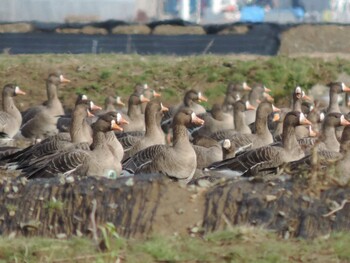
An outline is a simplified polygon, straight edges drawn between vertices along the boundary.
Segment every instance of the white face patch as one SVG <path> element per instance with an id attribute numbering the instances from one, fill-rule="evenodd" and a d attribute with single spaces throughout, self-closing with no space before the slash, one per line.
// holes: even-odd
<path id="1" fill-rule="evenodd" d="M 20 89 L 17 85 L 15 88 L 15 93 L 17 94 L 20 90 Z"/>
<path id="2" fill-rule="evenodd" d="M 247 88 L 247 83 L 245 82 L 243 82 L 243 88 Z"/>
<path id="3" fill-rule="evenodd" d="M 344 115 L 341 115 L 340 120 L 340 121 L 342 124 L 345 120 L 346 122 Z"/>
<path id="4" fill-rule="evenodd" d="M 300 86 L 297 86 L 295 90 L 295 93 L 302 93 L 302 90 Z"/>
<path id="5" fill-rule="evenodd" d="M 59 76 L 61 83 L 64 79 L 63 75 L 60 75 L 61 76 Z"/>
<path id="6" fill-rule="evenodd" d="M 345 83 L 342 82 L 342 91 L 344 91 L 346 87 Z"/>
<path id="7" fill-rule="evenodd" d="M 94 106 L 94 104 L 91 100 L 90 102 L 90 108 L 91 110 Z"/>
<path id="8" fill-rule="evenodd" d="M 322 111 L 322 113 L 320 113 L 320 121 L 323 121 L 325 119 L 325 115 Z"/>
<path id="9" fill-rule="evenodd" d="M 191 122 L 197 117 L 195 113 L 196 112 L 192 112 L 191 117 Z"/>
<path id="10" fill-rule="evenodd" d="M 143 86 L 144 89 L 148 89 L 148 84 L 146 82 Z"/>
<path id="11" fill-rule="evenodd" d="M 82 100 L 87 100 L 88 99 L 86 95 L 82 95 Z"/>
<path id="12" fill-rule="evenodd" d="M 117 121 L 119 124 L 122 118 L 121 114 L 119 113 L 117 113 Z"/>
<path id="13" fill-rule="evenodd" d="M 246 101 L 245 105 L 247 109 L 251 106 L 250 102 L 248 101 Z"/>
<path id="14" fill-rule="evenodd" d="M 241 99 L 239 94 L 236 94 L 236 100 L 240 100 Z"/>
<path id="15" fill-rule="evenodd" d="M 111 130 L 115 124 L 116 126 L 116 121 L 114 120 L 112 120 L 111 123 Z"/>
<path id="16" fill-rule="evenodd" d="M 139 98 L 140 98 L 141 101 L 144 100 L 144 95 L 142 93 Z"/>
<path id="17" fill-rule="evenodd" d="M 306 118 L 304 114 L 302 113 L 300 113 L 300 115 L 299 122 L 302 123 L 306 120 Z"/>
<path id="18" fill-rule="evenodd" d="M 199 98 L 202 97 L 201 92 L 198 92 L 198 96 Z"/>

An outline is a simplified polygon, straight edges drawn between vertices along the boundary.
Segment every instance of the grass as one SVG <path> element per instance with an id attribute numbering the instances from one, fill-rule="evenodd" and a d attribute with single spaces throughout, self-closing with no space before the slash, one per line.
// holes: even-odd
<path id="1" fill-rule="evenodd" d="M 124 262 L 153 262 L 157 261 L 166 262 L 348 262 L 350 258 L 350 252 L 347 248 L 350 238 L 349 233 L 335 233 L 328 237 L 314 240 L 303 240 L 295 239 L 285 240 L 280 238 L 275 234 L 261 228 L 249 227 L 236 227 L 229 231 L 224 231 L 212 233 L 199 237 L 170 236 L 166 237 L 154 236 L 144 239 L 126 239 L 110 236 L 110 249 L 99 251 L 93 241 L 87 238 L 81 238 L 75 237 L 65 240 L 42 238 L 20 238 L 12 239 L 4 237 L 0 238 L 0 262 L 115 262 L 119 258 Z"/>
<path id="2" fill-rule="evenodd" d="M 50 71 L 58 69 L 73 82 L 60 90 L 60 97 L 64 99 L 64 104 L 73 106 L 77 91 L 84 92 L 98 104 L 102 104 L 107 95 L 121 95 L 126 102 L 136 83 L 148 83 L 150 87 L 158 90 L 162 87 L 165 102 L 170 104 L 180 101 L 185 91 L 191 88 L 200 90 L 209 97 L 208 107 L 215 102 L 222 102 L 226 87 L 229 82 L 238 82 L 247 81 L 250 86 L 256 83 L 263 83 L 272 90 L 277 102 L 291 92 L 297 84 L 307 90 L 317 83 L 324 84 L 336 80 L 340 73 L 350 74 L 350 64 L 349 60 L 334 56 L 334 59 L 311 58 L 307 57 L 291 58 L 283 56 L 269 57 L 250 56 L 246 55 L 240 56 L 230 56 L 208 55 L 188 57 L 124 55 L 115 54 L 87 55 L 74 55 L 66 54 L 56 55 L 48 54 L 46 55 L 0 55 L 0 85 L 10 82 L 15 82 L 25 90 L 31 91 L 31 97 L 21 99 L 25 108 L 31 102 L 45 100 L 46 94 L 44 81 Z"/>

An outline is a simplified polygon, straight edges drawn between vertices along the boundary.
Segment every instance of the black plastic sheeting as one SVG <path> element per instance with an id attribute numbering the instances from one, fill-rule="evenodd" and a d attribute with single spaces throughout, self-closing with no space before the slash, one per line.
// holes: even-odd
<path id="1" fill-rule="evenodd" d="M 178 35 L 174 36 L 156 35 L 98 35 L 33 33 L 6 33 L 0 35 L 0 50 L 6 50 L 11 54 L 29 54 L 52 53 L 70 53 L 74 54 L 87 53 L 122 53 L 127 54 L 135 53 L 145 55 L 152 54 L 181 55 L 217 54 L 244 53 L 264 55 L 273 55 L 277 54 L 280 44 L 278 36 L 271 35 L 273 34 L 262 34 L 228 35 Z"/>

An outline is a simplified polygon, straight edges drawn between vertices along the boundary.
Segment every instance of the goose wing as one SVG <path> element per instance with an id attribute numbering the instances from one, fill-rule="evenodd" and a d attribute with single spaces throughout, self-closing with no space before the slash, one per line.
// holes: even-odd
<path id="1" fill-rule="evenodd" d="M 131 157 L 125 160 L 122 164 L 123 170 L 127 171 L 132 174 L 138 173 L 140 171 L 144 168 L 152 163 L 152 162 L 156 157 L 159 152 L 166 150 L 167 146 L 165 145 L 154 145 L 140 151 Z"/>
<path id="2" fill-rule="evenodd" d="M 243 174 L 253 167 L 259 164 L 260 165 L 265 162 L 269 162 L 273 165 L 279 166 L 281 162 L 279 155 L 280 152 L 278 147 L 265 146 L 267 147 L 263 147 L 248 151 L 236 157 L 224 160 L 213 164 L 208 167 L 209 170 L 220 170 L 227 169 L 238 172 L 238 173 Z"/>
<path id="3" fill-rule="evenodd" d="M 75 150 L 77 151 L 66 152 L 57 156 L 49 161 L 44 167 L 37 168 L 33 171 L 29 171 L 24 175 L 28 178 L 44 178 L 55 177 L 60 173 L 65 174 L 73 172 L 82 166 L 90 157 L 89 153 L 85 151 L 79 150 Z"/>

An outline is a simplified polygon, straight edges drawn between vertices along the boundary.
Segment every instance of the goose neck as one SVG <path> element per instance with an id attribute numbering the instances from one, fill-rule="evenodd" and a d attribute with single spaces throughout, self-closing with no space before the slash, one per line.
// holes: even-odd
<path id="1" fill-rule="evenodd" d="M 283 129 L 282 138 L 283 145 L 284 149 L 288 151 L 292 151 L 293 149 L 298 148 L 300 147 L 297 141 L 297 139 L 295 133 L 295 127 L 293 126 L 288 125 L 284 125 Z"/>

